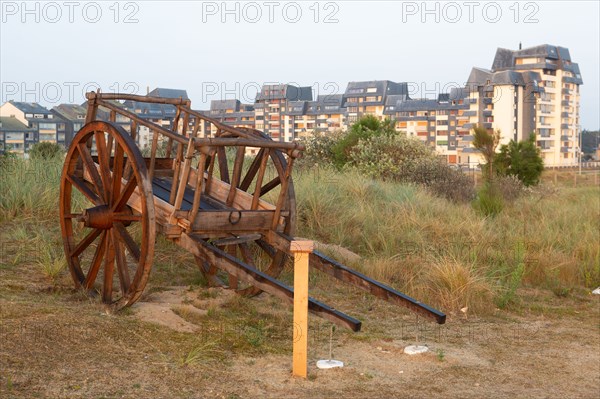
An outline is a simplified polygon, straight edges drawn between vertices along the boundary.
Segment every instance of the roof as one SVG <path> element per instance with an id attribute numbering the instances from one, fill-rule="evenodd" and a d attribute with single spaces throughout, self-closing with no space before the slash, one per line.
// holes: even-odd
<path id="1" fill-rule="evenodd" d="M 477 86 L 488 86 L 491 90 L 491 86 L 500 85 L 526 86 L 531 85 L 534 90 L 542 90 L 537 84 L 543 80 L 539 73 L 532 71 L 503 70 L 494 72 L 481 68 L 473 67 L 468 79 L 468 84 L 470 87 Z"/>
<path id="2" fill-rule="evenodd" d="M 11 101 L 8 102 L 10 103 L 20 110 L 25 113 L 38 114 L 50 114 L 50 111 L 46 108 L 37 103 L 19 102 Z"/>
<path id="3" fill-rule="evenodd" d="M 308 101 L 293 101 L 288 104 L 288 105 L 286 113 L 288 115 L 303 115 L 306 113 Z"/>
<path id="4" fill-rule="evenodd" d="M 33 129 L 24 124 L 14 117 L 0 117 L 0 131 L 6 132 L 9 131 L 24 132 L 28 132 L 35 131 L 34 127 Z"/>
<path id="5" fill-rule="evenodd" d="M 574 76 L 572 79 L 574 84 L 582 84 L 582 82 L 578 64 L 572 62 L 568 48 L 546 44 L 536 46 L 518 50 L 514 50 L 498 48 L 492 65 L 492 71 L 509 70 L 509 69 L 520 70 L 535 68 L 554 69 L 561 69 L 573 72 Z M 534 58 L 542 58 L 543 60 L 534 64 L 517 65 L 516 60 L 523 57 Z"/>
<path id="6" fill-rule="evenodd" d="M 59 114 L 64 118 L 68 120 L 81 120 L 80 116 L 83 116 L 85 118 L 87 112 L 86 108 L 80 105 L 76 104 L 61 104 L 54 107 L 52 110 Z"/>
<path id="7" fill-rule="evenodd" d="M 406 82 L 398 83 L 387 80 L 375 80 L 371 81 L 357 81 L 348 83 L 344 96 L 346 97 L 350 96 L 375 95 L 388 95 L 401 94 L 408 95 L 408 85 Z M 373 89 L 377 89 L 372 92 L 367 92 L 367 89 Z"/>
<path id="8" fill-rule="evenodd" d="M 240 110 L 240 106 L 241 104 L 239 100 L 235 99 L 231 99 L 229 100 L 213 100 L 211 101 L 210 110 L 213 111 L 220 111 L 231 110 L 238 111 Z"/>
<path id="9" fill-rule="evenodd" d="M 160 88 L 156 88 L 147 94 L 149 96 L 154 97 L 177 98 L 181 98 L 186 100 L 189 99 L 186 90 L 180 89 Z"/>
<path id="10" fill-rule="evenodd" d="M 285 99 L 289 101 L 312 101 L 312 86 L 307 86 L 303 87 L 286 84 L 275 84 L 271 85 L 263 85 L 260 92 L 256 95 L 256 101 L 261 101 L 279 99 Z"/>
<path id="11" fill-rule="evenodd" d="M 401 94 L 403 95 L 391 95 L 387 96 L 385 105 L 395 106 L 398 102 L 407 100 L 409 96 Z"/>

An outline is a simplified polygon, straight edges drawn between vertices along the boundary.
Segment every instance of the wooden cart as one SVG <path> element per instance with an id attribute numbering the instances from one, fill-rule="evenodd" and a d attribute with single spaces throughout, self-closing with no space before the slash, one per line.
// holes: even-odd
<path id="1" fill-rule="evenodd" d="M 298 142 L 275 142 L 263 133 L 254 129 L 230 127 L 191 109 L 190 100 L 119 94 L 92 93 L 87 93 L 88 105 L 86 123 L 73 139 L 62 172 L 60 198 L 60 219 L 67 261 L 76 287 L 92 292 L 101 292 L 103 302 L 117 309 L 131 305 L 140 298 L 150 274 L 157 231 L 194 255 L 200 269 L 211 286 L 228 286 L 243 295 L 252 296 L 264 291 L 291 302 L 294 291 L 277 279 L 292 253 L 290 246 L 294 229 L 296 206 L 291 173 L 294 160 L 301 156 L 303 148 Z M 338 279 L 367 291 L 380 298 L 400 305 L 441 324 L 445 322 L 445 315 L 318 252 L 310 254 L 310 266 Z M 176 112 L 172 125 L 167 128 L 123 108 L 117 100 L 126 100 L 175 108 Z M 308 303 L 310 311 L 339 325 L 358 331 L 362 325 L 359 321 L 311 298 Z M 148 156 L 144 157 L 136 144 L 137 129 L 147 129 L 152 138 Z M 108 112 L 108 121 L 98 120 L 99 109 Z M 202 131 L 213 131 L 212 137 L 200 137 Z M 129 133 L 122 127 L 123 120 L 130 124 Z"/>

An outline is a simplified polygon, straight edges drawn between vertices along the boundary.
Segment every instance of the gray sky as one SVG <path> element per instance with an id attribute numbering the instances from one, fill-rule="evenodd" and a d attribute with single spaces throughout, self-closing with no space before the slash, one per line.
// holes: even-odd
<path id="1" fill-rule="evenodd" d="M 245 2 L 155 1 L 89 2 L 85 1 L 27 2 L 2 0 L 0 34 L 0 100 L 37 101 L 49 107 L 64 102 L 83 102 L 83 91 L 99 86 L 106 92 L 122 91 L 146 94 L 146 88 L 165 87 L 186 89 L 195 109 L 206 109 L 212 99 L 237 98 L 251 103 L 258 87 L 265 83 L 292 83 L 315 87 L 315 94 L 342 93 L 348 81 L 380 79 L 412 82 L 413 97 L 430 97 L 451 87 L 464 84 L 472 66 L 490 68 L 497 47 L 516 49 L 521 41 L 525 47 L 548 43 L 569 48 L 573 61 L 579 63 L 584 81 L 581 92 L 581 123 L 583 128 L 598 130 L 600 102 L 600 10 L 598 1 L 497 1 L 416 2 L 386 1 L 265 1 Z"/>

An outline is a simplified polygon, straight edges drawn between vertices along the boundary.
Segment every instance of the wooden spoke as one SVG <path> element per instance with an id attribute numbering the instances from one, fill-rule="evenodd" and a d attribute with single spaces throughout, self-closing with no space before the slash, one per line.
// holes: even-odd
<path id="1" fill-rule="evenodd" d="M 112 188 L 112 192 L 116 198 L 116 196 L 121 193 L 121 181 L 122 183 L 124 157 L 123 148 L 117 143 L 115 143 L 115 154 L 113 168 L 112 181 L 113 183 Z M 113 206 L 113 203 L 108 204 Z M 113 198 L 111 198 L 111 202 L 112 202 Z"/>
<path id="2" fill-rule="evenodd" d="M 108 231 L 107 234 L 107 243 L 105 246 L 104 273 L 103 290 L 102 297 L 104 303 L 110 304 L 112 301 L 113 275 L 114 271 L 115 253 L 113 237 L 112 232 Z"/>
<path id="3" fill-rule="evenodd" d="M 114 225 L 115 229 L 129 251 L 136 261 L 139 261 L 140 257 L 140 250 L 136 242 L 131 236 L 123 224 L 117 221 Z"/>
<path id="4" fill-rule="evenodd" d="M 229 272 L 228 277 L 229 287 L 233 289 L 238 289 L 238 282 L 239 284 L 238 278 L 234 275 L 230 273 Z M 227 246 L 226 247 L 226 252 L 227 252 L 234 257 L 236 257 L 237 253 L 236 246 L 234 245 L 229 245 Z"/>
<path id="5" fill-rule="evenodd" d="M 96 249 L 90 268 L 83 284 L 83 287 L 88 290 L 91 289 L 96 279 L 102 260 L 103 256 L 105 252 L 107 240 L 107 235 L 106 231 L 103 231 L 100 243 Z"/>
<path id="6" fill-rule="evenodd" d="M 123 191 L 122 191 L 118 200 L 114 204 L 112 208 L 113 212 L 119 211 L 123 209 L 129 199 L 137 186 L 137 181 L 135 177 L 136 176 L 132 176 L 130 180 L 126 184 Z"/>
<path id="7" fill-rule="evenodd" d="M 111 184 L 109 160 L 109 155 L 107 151 L 105 137 L 103 132 L 95 132 L 94 136 L 96 140 L 96 147 L 98 154 L 98 160 L 100 169 L 100 173 L 105 191 L 105 198 L 111 198 Z"/>
<path id="8" fill-rule="evenodd" d="M 237 150 L 232 177 L 230 189 L 226 202 L 227 206 L 232 206 L 235 196 L 237 192 L 237 187 L 240 181 L 244 159 L 245 153 L 245 147 L 239 146 Z"/>
<path id="9" fill-rule="evenodd" d="M 251 184 L 254 179 L 260 168 L 261 162 L 266 149 L 261 149 L 253 160 L 244 178 L 240 184 L 239 183 L 239 188 L 244 191 L 248 190 Z"/>
<path id="10" fill-rule="evenodd" d="M 113 242 L 118 273 L 121 289 L 122 294 L 128 293 L 131 282 L 125 254 L 124 249 L 119 238 L 117 233 L 115 229 L 110 232 L 113 236 Z"/>
<path id="11" fill-rule="evenodd" d="M 97 194 L 106 202 L 105 191 L 101 178 L 99 174 L 96 166 L 87 147 L 86 143 L 78 143 L 77 147 L 80 154 L 81 158 L 87 169 L 90 175 L 92 182 L 96 189 Z"/>
<path id="12" fill-rule="evenodd" d="M 218 147 L 217 152 L 217 160 L 219 164 L 220 178 L 220 180 L 226 183 L 230 183 L 228 164 L 225 148 L 223 147 Z"/>
<path id="13" fill-rule="evenodd" d="M 276 187 L 281 183 L 281 178 L 278 176 L 273 179 L 263 186 L 261 188 L 260 194 L 261 198 L 263 196 L 272 190 Z"/>
<path id="14" fill-rule="evenodd" d="M 80 255 L 102 232 L 102 230 L 98 229 L 94 229 L 88 233 L 80 242 L 70 254 L 70 257 L 76 257 Z"/>
<path id="15" fill-rule="evenodd" d="M 262 154 L 261 159 L 260 165 L 254 191 L 251 205 L 251 209 L 254 210 L 258 209 L 258 205 L 260 200 L 262 184 L 264 177 L 267 165 L 267 163 L 270 158 L 269 153 L 270 155 L 270 150 L 268 150 Z"/>
<path id="16" fill-rule="evenodd" d="M 256 266 L 253 259 L 252 258 L 252 254 L 248 244 L 246 243 L 240 243 L 239 246 L 242 257 L 245 263 L 256 268 Z"/>
<path id="17" fill-rule="evenodd" d="M 79 191 L 83 194 L 95 205 L 100 205 L 105 202 L 89 188 L 84 181 L 75 176 L 71 175 L 66 175 L 66 179 Z"/>

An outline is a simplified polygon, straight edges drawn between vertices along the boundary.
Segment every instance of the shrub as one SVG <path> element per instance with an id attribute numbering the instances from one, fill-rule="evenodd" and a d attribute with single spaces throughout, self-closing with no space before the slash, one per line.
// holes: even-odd
<path id="1" fill-rule="evenodd" d="M 423 144 L 419 139 L 397 135 L 395 136 L 373 137 L 360 141 L 353 149 L 350 155 L 349 165 L 355 168 L 361 173 L 368 175 L 374 178 L 421 185 L 426 187 L 436 195 L 457 202 L 468 202 L 474 198 L 474 188 L 471 179 L 460 171 L 452 169 L 438 158 L 432 149 Z"/>
<path id="2" fill-rule="evenodd" d="M 414 183 L 424 186 L 435 195 L 456 202 L 467 202 L 473 200 L 475 193 L 474 185 L 472 179 L 459 170 L 453 169 L 436 157 L 437 158 L 422 159 L 414 165 L 415 167 L 407 171 L 403 181 Z"/>
<path id="3" fill-rule="evenodd" d="M 517 142 L 511 140 L 508 145 L 503 145 L 496 157 L 497 169 L 498 173 L 502 175 L 516 176 L 526 186 L 538 185 L 543 169 L 543 160 L 541 157 L 539 147 L 537 149 L 535 135 L 531 134 L 528 140 Z"/>
<path id="4" fill-rule="evenodd" d="M 60 145 L 56 143 L 44 142 L 40 142 L 33 145 L 30 150 L 29 153 L 30 158 L 34 160 L 45 159 L 53 159 L 62 156 L 64 152 L 64 148 Z"/>
<path id="5" fill-rule="evenodd" d="M 303 140 L 302 141 L 306 148 L 300 161 L 300 165 L 308 165 L 313 166 L 316 164 L 333 164 L 333 148 L 344 133 L 340 130 L 332 132 L 314 132 L 312 136 Z"/>
<path id="6" fill-rule="evenodd" d="M 494 183 L 496 187 L 498 192 L 501 196 L 506 202 L 511 202 L 519 198 L 525 191 L 525 187 L 523 183 L 515 176 L 507 175 L 509 176 L 498 176 L 494 179 Z"/>
<path id="7" fill-rule="evenodd" d="M 487 217 L 491 216 L 492 217 L 498 215 L 502 210 L 504 206 L 504 201 L 495 184 L 487 181 L 479 191 L 473 203 L 473 208 L 482 215 Z"/>
<path id="8" fill-rule="evenodd" d="M 332 147 L 333 162 L 336 167 L 341 168 L 349 162 L 353 148 L 361 141 L 374 137 L 379 137 L 384 136 L 391 137 L 398 134 L 395 129 L 393 120 L 387 119 L 382 122 L 373 115 L 368 115 L 363 117 L 357 122 L 351 126 L 348 132 L 342 136 L 337 141 Z"/>

